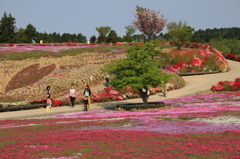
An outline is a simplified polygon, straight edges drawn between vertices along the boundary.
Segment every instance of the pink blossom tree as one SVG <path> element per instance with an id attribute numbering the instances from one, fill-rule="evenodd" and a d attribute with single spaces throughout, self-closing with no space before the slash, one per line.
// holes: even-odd
<path id="1" fill-rule="evenodd" d="M 151 10 L 137 6 L 136 11 L 135 17 L 137 20 L 133 22 L 134 27 L 144 34 L 148 37 L 148 40 L 152 40 L 154 35 L 161 32 L 166 24 L 167 20 L 168 19 L 164 19 L 164 15 L 162 13 L 159 19 L 159 17 L 160 11 L 157 11 Z"/>

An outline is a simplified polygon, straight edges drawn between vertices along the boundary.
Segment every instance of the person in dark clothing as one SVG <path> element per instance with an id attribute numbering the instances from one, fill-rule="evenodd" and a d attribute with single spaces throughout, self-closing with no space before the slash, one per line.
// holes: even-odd
<path id="1" fill-rule="evenodd" d="M 90 43 L 95 43 L 96 39 L 97 38 L 93 35 L 90 39 Z"/>
<path id="2" fill-rule="evenodd" d="M 105 86 L 108 87 L 109 85 L 109 80 L 110 82 L 109 77 L 106 77 L 105 80 L 106 81 Z"/>
<path id="3" fill-rule="evenodd" d="M 84 90 L 83 95 L 88 98 L 88 108 L 91 103 L 90 100 L 91 93 L 91 90 L 89 86 L 90 85 L 86 85 L 86 88 Z"/>
<path id="4" fill-rule="evenodd" d="M 53 92 L 50 86 L 47 86 L 45 92 L 44 93 L 46 98 L 50 95 L 52 99 L 53 97 Z"/>
<path id="5" fill-rule="evenodd" d="M 75 102 L 76 96 L 76 92 L 77 94 L 76 90 L 73 85 L 72 85 L 69 91 L 70 100 L 71 102 L 71 106 L 69 107 L 73 108 L 75 105 L 74 100 Z"/>
<path id="6" fill-rule="evenodd" d="M 89 102 L 88 104 L 88 98 L 86 96 L 83 100 L 84 107 L 84 111 L 88 111 L 88 106 Z"/>

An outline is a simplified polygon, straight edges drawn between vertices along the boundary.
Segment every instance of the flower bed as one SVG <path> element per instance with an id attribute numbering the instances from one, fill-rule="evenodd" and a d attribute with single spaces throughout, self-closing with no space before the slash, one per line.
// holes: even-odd
<path id="1" fill-rule="evenodd" d="M 237 78 L 233 81 L 219 81 L 216 85 L 212 85 L 211 90 L 215 92 L 216 91 L 240 91 L 240 78 Z"/>
<path id="2" fill-rule="evenodd" d="M 173 50 L 173 49 L 168 53 L 172 56 L 169 60 L 170 64 L 165 66 L 165 68 L 174 72 L 184 74 L 184 73 L 205 72 L 226 72 L 228 69 L 228 64 L 225 58 L 222 54 L 222 53 L 217 50 L 214 48 L 208 45 L 194 43 L 190 45 L 183 44 L 185 45 L 182 45 L 186 48 L 179 50 Z M 164 43 L 160 43 L 160 45 L 167 45 Z"/>
<path id="3" fill-rule="evenodd" d="M 240 62 L 240 55 L 230 54 L 226 54 L 225 57 L 226 58 L 231 60 L 238 61 Z"/>
<path id="4" fill-rule="evenodd" d="M 40 158 L 64 158 L 68 159 L 81 158 L 177 158 L 239 158 L 240 144 L 240 93 L 217 94 L 213 94 L 195 95 L 172 99 L 160 100 L 165 103 L 168 103 L 170 108 L 166 108 L 161 110 L 141 111 L 137 112 L 101 111 L 80 112 L 52 115 L 50 118 L 40 117 L 18 120 L 0 120 L 0 139 L 1 143 L 0 150 L 1 151 L 0 158 Z"/>

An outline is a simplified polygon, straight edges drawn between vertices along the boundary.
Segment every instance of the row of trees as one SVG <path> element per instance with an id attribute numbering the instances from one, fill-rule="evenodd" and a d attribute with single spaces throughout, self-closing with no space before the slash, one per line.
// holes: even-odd
<path id="1" fill-rule="evenodd" d="M 222 28 L 218 29 L 218 28 L 202 30 L 201 29 L 195 32 L 195 33 L 201 41 L 202 42 L 208 42 L 212 39 L 216 38 L 223 39 L 233 39 L 240 40 L 240 28 L 236 27 L 231 27 L 233 28 Z"/>
<path id="2" fill-rule="evenodd" d="M 131 25 L 126 26 L 126 34 L 122 37 L 118 36 L 115 30 L 112 30 L 110 26 L 105 26 L 97 27 L 98 35 L 97 39 L 99 43 L 105 42 L 110 43 L 120 42 L 143 41 L 149 41 L 158 39 L 160 41 L 173 41 L 176 46 L 180 49 L 183 42 L 189 42 L 208 43 L 211 39 L 218 38 L 222 38 L 227 39 L 231 38 L 239 40 L 240 38 L 240 28 L 235 27 L 231 28 L 210 29 L 202 30 L 195 31 L 194 29 L 187 25 L 187 22 L 169 22 L 167 25 L 167 19 L 164 19 L 163 13 L 160 16 L 160 11 L 151 10 L 137 6 L 135 16 L 136 20 L 133 21 Z M 50 34 L 37 32 L 36 28 L 32 24 L 28 24 L 26 28 L 21 28 L 17 29 L 15 25 L 15 18 L 11 14 L 7 15 L 6 11 L 0 21 L 0 43 L 26 43 L 31 42 L 31 39 L 34 35 L 39 41 L 40 39 L 45 42 L 76 42 L 85 43 L 88 41 L 87 38 L 80 33 L 78 34 L 74 34 L 64 33 L 61 35 L 55 32 Z M 166 25 L 168 32 L 164 34 L 160 33 Z M 137 29 L 143 34 L 133 35 Z M 92 41 L 92 39 L 89 40 Z"/>
<path id="3" fill-rule="evenodd" d="M 85 36 L 84 36 L 80 33 L 76 35 L 76 34 L 63 33 L 61 36 L 60 34 L 55 32 L 49 34 L 45 32 L 43 33 L 38 32 L 36 28 L 31 24 L 28 24 L 25 29 L 23 28 L 16 29 L 18 28 L 15 26 L 16 20 L 10 13 L 7 15 L 6 11 L 0 21 L 0 43 L 30 43 L 33 36 L 35 36 L 38 40 L 42 40 L 45 42 L 79 42 L 83 43 L 87 42 L 87 40 Z"/>

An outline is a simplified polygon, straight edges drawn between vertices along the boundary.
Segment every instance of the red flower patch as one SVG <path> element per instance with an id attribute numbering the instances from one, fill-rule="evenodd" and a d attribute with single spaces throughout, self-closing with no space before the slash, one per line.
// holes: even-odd
<path id="1" fill-rule="evenodd" d="M 10 81 L 7 85 L 5 89 L 6 93 L 7 92 L 11 90 L 27 86 L 36 82 L 42 79 L 49 74 L 54 70 L 55 70 L 56 66 L 55 64 L 52 64 L 44 67 L 40 69 L 39 68 L 40 65 L 37 63 L 38 64 L 34 64 L 27 67 L 18 72 Z"/>

